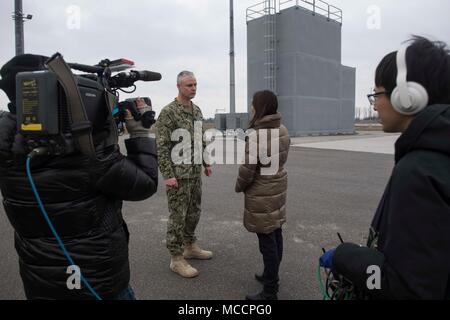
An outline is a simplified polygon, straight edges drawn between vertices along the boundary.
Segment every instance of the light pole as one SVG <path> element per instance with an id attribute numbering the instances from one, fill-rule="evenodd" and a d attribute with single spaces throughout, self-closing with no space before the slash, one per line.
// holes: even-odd
<path id="1" fill-rule="evenodd" d="M 230 114 L 235 114 L 236 112 L 235 86 L 235 60 L 234 37 L 234 9 L 233 0 L 230 0 Z"/>
<path id="2" fill-rule="evenodd" d="M 24 54 L 24 21 L 27 20 L 31 20 L 33 16 L 29 14 L 24 16 L 23 11 L 22 4 L 22 0 L 15 0 L 15 12 L 14 10 L 12 17 L 14 21 L 15 19 L 15 39 L 16 51 L 16 55 Z"/>

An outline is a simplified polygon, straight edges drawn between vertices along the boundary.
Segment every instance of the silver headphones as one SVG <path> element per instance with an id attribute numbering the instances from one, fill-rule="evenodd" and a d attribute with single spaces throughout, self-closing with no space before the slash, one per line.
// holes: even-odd
<path id="1" fill-rule="evenodd" d="M 406 54 L 408 47 L 402 47 L 397 53 L 397 67 L 398 71 L 397 80 L 397 86 L 393 91 L 391 95 L 391 102 L 395 110 L 401 114 L 406 115 L 414 115 L 420 112 L 428 105 L 429 97 L 426 89 L 421 84 L 414 82 L 407 82 L 407 67 Z"/>

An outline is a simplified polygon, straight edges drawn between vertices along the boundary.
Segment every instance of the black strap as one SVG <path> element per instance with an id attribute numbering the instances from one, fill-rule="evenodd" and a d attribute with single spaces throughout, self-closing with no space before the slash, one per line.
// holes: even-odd
<path id="1" fill-rule="evenodd" d="M 86 113 L 79 89 L 75 78 L 70 68 L 64 60 L 60 53 L 55 53 L 46 63 L 50 71 L 56 75 L 66 94 L 72 133 L 82 154 L 86 155 L 93 159 L 96 158 L 94 145 L 91 133 L 92 131 L 92 124 L 90 123 Z"/>
<path id="2" fill-rule="evenodd" d="M 111 93 L 106 90 L 105 91 L 105 99 L 107 103 L 108 107 L 109 120 L 110 126 L 110 132 L 109 136 L 107 140 L 108 145 L 117 144 L 118 144 L 118 135 L 119 137 L 117 126 L 114 120 L 113 111 L 113 110 L 117 103 L 117 97 Z"/>

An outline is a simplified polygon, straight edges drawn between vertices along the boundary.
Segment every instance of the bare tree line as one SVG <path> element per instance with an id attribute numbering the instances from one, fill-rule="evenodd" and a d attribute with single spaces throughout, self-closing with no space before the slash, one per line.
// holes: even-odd
<path id="1" fill-rule="evenodd" d="M 371 107 L 357 107 L 355 110 L 355 120 L 371 120 L 373 121 L 378 119 L 378 113 L 374 111 L 375 110 Z"/>

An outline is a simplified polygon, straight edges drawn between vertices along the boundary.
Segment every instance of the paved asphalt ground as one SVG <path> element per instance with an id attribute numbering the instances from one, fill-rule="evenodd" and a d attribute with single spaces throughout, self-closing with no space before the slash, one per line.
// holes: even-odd
<path id="1" fill-rule="evenodd" d="M 195 261 L 191 263 L 200 270 L 200 277 L 189 280 L 183 279 L 169 270 L 169 255 L 165 247 L 165 234 L 168 212 L 164 188 L 160 185 L 158 193 L 146 201 L 135 203 L 125 202 L 123 212 L 131 232 L 130 255 L 132 275 L 132 284 L 139 299 L 239 300 L 244 298 L 245 294 L 257 292 L 262 287 L 253 279 L 253 274 L 262 270 L 262 259 L 258 249 L 256 235 L 248 233 L 243 226 L 242 219 L 244 202 L 243 195 L 233 193 L 238 165 L 219 165 L 214 167 L 213 178 L 203 178 L 203 212 L 197 231 L 200 245 L 215 252 L 212 261 Z M 281 280 L 279 298 L 284 300 L 321 299 L 316 273 L 318 261 L 322 247 L 329 248 L 338 244 L 337 231 L 347 240 L 363 244 L 373 214 L 393 166 L 393 155 L 292 147 L 287 168 L 289 175 L 288 208 L 288 222 L 284 227 L 285 252 L 280 272 Z M 13 232 L 1 207 L 0 221 L 0 299 L 25 299 L 18 270 L 18 261 L 13 242 Z"/>

